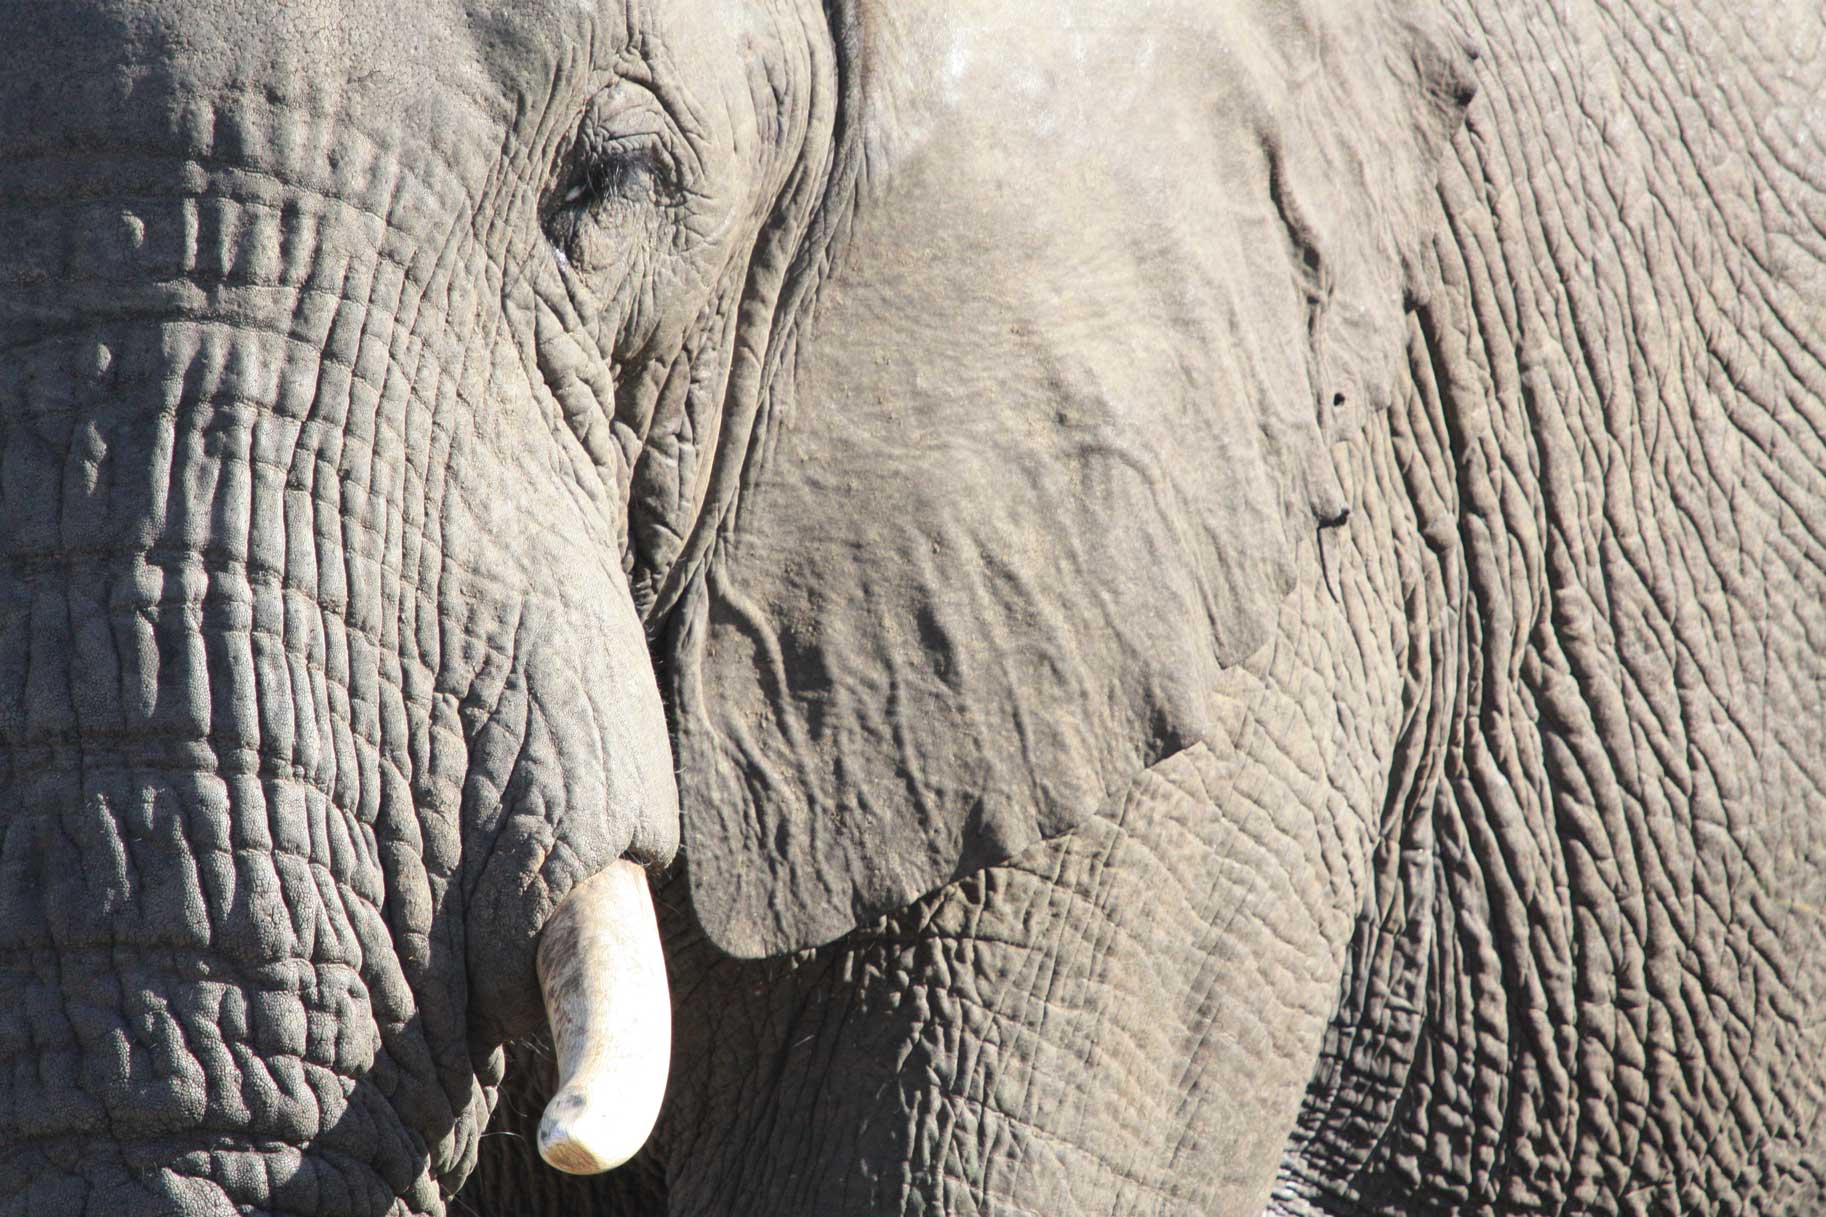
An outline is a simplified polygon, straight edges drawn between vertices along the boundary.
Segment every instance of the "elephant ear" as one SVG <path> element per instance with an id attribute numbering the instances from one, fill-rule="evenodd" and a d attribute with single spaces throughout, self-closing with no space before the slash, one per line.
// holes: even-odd
<path id="1" fill-rule="evenodd" d="M 823 221 L 799 263 L 818 268 L 815 300 L 775 322 L 763 398 L 745 442 L 738 488 L 701 525 L 718 529 L 674 613 L 670 665 L 690 889 L 706 933 L 725 950 L 750 957 L 818 945 L 954 879 L 1070 829 L 1121 795 L 1143 770 L 1211 733 L 1219 672 L 1263 645 L 1313 529 L 1347 512 L 1327 443 L 1338 409 L 1383 397 L 1404 339 L 1402 264 L 1415 241 L 1437 154 L 1467 97 L 1460 52 L 1389 4 L 1301 2 L 1004 5 L 910 1 L 849 10 L 838 43 L 845 102 Z"/>

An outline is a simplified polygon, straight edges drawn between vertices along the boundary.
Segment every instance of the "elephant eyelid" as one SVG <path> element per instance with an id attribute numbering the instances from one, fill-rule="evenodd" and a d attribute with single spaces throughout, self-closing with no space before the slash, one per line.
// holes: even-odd
<path id="1" fill-rule="evenodd" d="M 578 175 L 561 201 L 561 205 L 575 205 L 615 197 L 629 197 L 643 190 L 661 201 L 669 201 L 676 192 L 676 175 L 672 159 L 667 154 L 660 136 L 653 132 L 605 138 L 588 149 Z"/>
<path id="2" fill-rule="evenodd" d="M 623 198 L 636 201 L 642 194 L 659 203 L 675 203 L 683 192 L 686 165 L 680 162 L 677 130 L 663 101 L 654 87 L 635 79 L 621 78 L 598 92 L 589 102 L 560 161 L 557 189 L 553 193 L 553 211 Z"/>

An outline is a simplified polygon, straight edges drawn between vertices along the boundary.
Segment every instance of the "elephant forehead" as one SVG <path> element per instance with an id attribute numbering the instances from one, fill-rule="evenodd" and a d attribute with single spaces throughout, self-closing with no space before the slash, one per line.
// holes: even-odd
<path id="1" fill-rule="evenodd" d="M 231 156 L 242 149 L 218 146 L 214 110 L 257 102 L 277 112 L 316 114 L 327 124 L 386 143 L 443 142 L 488 128 L 487 152 L 499 158 L 501 130 L 536 125 L 606 65 L 626 56 L 635 31 L 624 6 L 557 0 L 536 3 L 358 0 L 275 6 L 249 5 L 227 0 L 73 0 L 55 5 L 0 0 L 0 44 L 8 48 L 7 71 L 0 75 L 0 131 L 13 154 L 65 154 L 78 149 Z"/>
<path id="2" fill-rule="evenodd" d="M 406 124 L 419 119 L 437 122 L 452 104 L 483 102 L 510 120 L 530 101 L 544 101 L 565 74 L 640 60 L 664 60 L 653 67 L 690 73 L 717 64 L 736 64 L 773 27 L 768 7 L 720 0 L 683 0 L 662 4 L 607 3 L 596 0 L 326 0 L 319 3 L 265 6 L 226 0 L 74 0 L 56 5 L 0 0 L 0 30 L 10 51 L 2 91 L 64 96 L 87 80 L 103 79 L 136 96 L 174 83 L 195 94 L 253 89 L 270 98 L 331 110 L 349 109 Z"/>
<path id="3" fill-rule="evenodd" d="M 191 96 L 253 87 L 294 102 L 341 98 L 360 90 L 391 92 L 391 102 L 402 101 L 402 82 L 446 80 L 477 60 L 462 22 L 437 18 L 438 4 L 393 5 L 373 0 L 304 5 L 256 6 L 217 0 L 77 0 L 53 6 L 24 3 L 0 3 L 0 30 L 10 47 L 8 83 L 65 95 L 100 81 L 144 102 L 174 87 Z M 131 110 L 88 117 L 130 120 Z M 82 106 L 72 120 L 83 121 Z"/>

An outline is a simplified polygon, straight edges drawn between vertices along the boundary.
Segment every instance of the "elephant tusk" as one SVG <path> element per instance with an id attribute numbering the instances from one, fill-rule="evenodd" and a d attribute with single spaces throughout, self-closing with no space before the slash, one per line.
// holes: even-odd
<path id="1" fill-rule="evenodd" d="M 625 858 L 578 884 L 562 901 L 541 933 L 536 964 L 558 1060 L 558 1090 L 544 1110 L 538 1134 L 540 1155 L 554 1168 L 573 1174 L 593 1174 L 614 1168 L 635 1155 L 653 1128 L 665 1090 L 670 1056 L 671 1009 L 663 956 L 646 873 Z"/>

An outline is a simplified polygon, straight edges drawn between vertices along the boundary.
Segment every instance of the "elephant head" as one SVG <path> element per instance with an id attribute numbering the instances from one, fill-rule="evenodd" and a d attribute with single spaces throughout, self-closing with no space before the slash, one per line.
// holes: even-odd
<path id="1" fill-rule="evenodd" d="M 598 985 L 629 1025 L 576 1031 L 580 1077 L 615 1035 L 631 1068 L 664 1052 L 648 990 L 616 989 L 655 943 L 634 867 L 669 863 L 682 835 L 693 914 L 719 949 L 748 958 L 806 948 L 1086 821 L 1162 760 L 1221 746 L 1234 716 L 1224 682 L 1266 639 L 1315 533 L 1349 514 L 1329 445 L 1386 400 L 1404 350 L 1404 287 L 1438 150 L 1465 102 L 1461 52 L 1404 3 L 1149 4 L 1110 18 L 994 6 L 687 0 L 651 5 L 354 0 L 262 10 L 221 0 L 0 3 L 0 989 L 0 1192 L 21 1212 L 437 1212 L 471 1166 L 509 1039 L 541 1026 L 540 935 L 553 1022 L 569 1033 L 568 997 Z M 658 1093 L 613 1071 L 583 1102 L 630 1151 Z"/>

